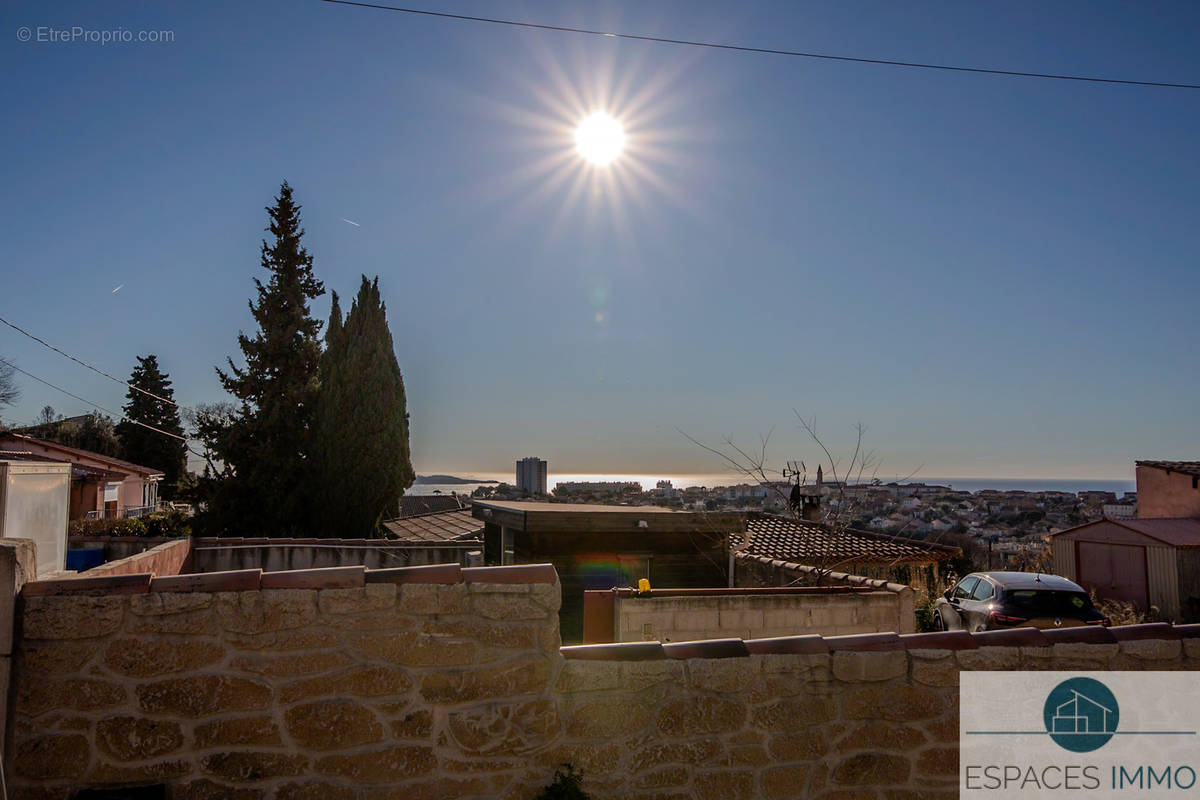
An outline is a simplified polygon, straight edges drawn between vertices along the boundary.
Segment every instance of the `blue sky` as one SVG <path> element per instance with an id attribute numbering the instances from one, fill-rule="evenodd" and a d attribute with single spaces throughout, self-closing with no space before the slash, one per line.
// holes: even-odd
<path id="1" fill-rule="evenodd" d="M 549 459 L 552 472 L 716 472 L 722 465 L 679 435 L 752 444 L 773 427 L 771 458 L 818 458 L 795 424 L 794 410 L 815 419 L 832 449 L 844 452 L 861 420 L 884 475 L 1128 477 L 1134 458 L 1200 458 L 1196 317 L 1200 231 L 1200 91 L 1086 84 L 845 64 L 522 30 L 293 0 L 255 3 L 8 3 L 3 11 L 3 193 L 0 197 L 0 314 L 114 374 L 128 375 L 137 354 L 156 353 L 187 405 L 223 399 L 212 367 L 236 352 L 236 332 L 253 328 L 247 308 L 267 206 L 285 177 L 303 204 L 308 246 L 325 287 L 351 295 L 361 273 L 379 276 L 408 390 L 417 471 L 501 471 L 531 452 Z M 1193 3 L 657 3 L 437 2 L 436 10 L 693 39 L 893 59 L 1200 83 L 1200 7 Z M 2 328 L 0 355 L 109 409 L 123 404 L 123 389 Z M 630 148 L 607 173 L 586 167 L 571 153 L 571 126 L 599 107 L 625 122 Z M 173 30 L 173 43 L 141 44 L 17 42 L 19 27 Z M 30 421 L 43 405 L 78 414 L 86 405 L 22 378 L 23 397 L 4 419 Z"/>

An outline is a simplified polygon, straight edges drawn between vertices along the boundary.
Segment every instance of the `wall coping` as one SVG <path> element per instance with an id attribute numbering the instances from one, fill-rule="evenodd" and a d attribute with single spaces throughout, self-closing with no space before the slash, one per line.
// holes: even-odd
<path id="1" fill-rule="evenodd" d="M 456 564 L 447 564 L 373 569 L 357 566 L 319 568 L 270 572 L 254 569 L 219 572 L 157 576 L 149 572 L 130 574 L 70 577 L 28 582 L 21 591 L 25 597 L 41 596 L 143 594 L 155 592 L 206 592 L 301 589 L 360 588 L 369 583 L 416 583 L 437 584 L 460 583 L 496 584 L 558 584 L 558 576 L 552 564 L 536 564 L 493 567 L 462 568 Z"/>
<path id="2" fill-rule="evenodd" d="M 151 545 L 156 545 L 187 538 L 187 536 L 168 537 L 164 536 L 116 536 L 72 534 L 68 536 L 68 544 L 96 544 L 119 543 L 137 543 Z"/>
<path id="3" fill-rule="evenodd" d="M 216 549 L 241 549 L 265 547 L 314 547 L 327 549 L 479 549 L 480 540 L 460 540 L 416 543 L 382 539 L 298 538 L 277 538 L 211 537 L 195 537 L 191 540 L 193 549 L 211 550 Z"/>
<path id="4" fill-rule="evenodd" d="M 593 644 L 560 647 L 560 651 L 567 660 L 641 661 L 680 658 L 730 658 L 767 655 L 823 654 L 841 652 L 895 652 L 929 650 L 967 650 L 992 646 L 1015 647 L 1052 647 L 1058 644 L 1099 644 L 1154 640 L 1200 639 L 1200 624 L 1176 625 L 1165 623 L 1151 623 L 1107 628 L 1079 628 L 1048 630 L 1017 628 L 976 633 L 961 631 L 904 634 L 882 633 L 841 636 L 823 636 L 814 634 L 758 639 L 720 639 L 670 643 L 644 642 Z"/>
<path id="5" fill-rule="evenodd" d="M 167 554 L 178 561 L 175 574 L 186 565 L 190 557 L 191 547 L 190 540 L 184 536 L 177 538 L 162 538 L 160 543 L 134 554 L 98 565 L 80 574 L 90 580 L 105 577 L 127 576 L 152 571 L 153 562 Z M 77 580 L 77 578 L 68 577 L 61 580 Z M 152 541 L 147 538 L 140 541 Z"/>
<path id="6" fill-rule="evenodd" d="M 721 587 L 666 589 L 652 589 L 643 593 L 631 587 L 615 587 L 610 590 L 614 595 L 623 599 L 628 598 L 639 600 L 662 598 L 729 597 L 783 596 L 803 595 L 812 596 L 856 594 L 864 594 L 880 591 L 874 587 L 870 586 L 839 585 L 835 586 L 749 587 Z"/>

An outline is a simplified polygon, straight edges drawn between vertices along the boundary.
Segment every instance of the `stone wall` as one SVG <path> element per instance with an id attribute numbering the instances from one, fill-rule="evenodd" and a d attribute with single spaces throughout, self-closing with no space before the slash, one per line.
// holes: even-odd
<path id="1" fill-rule="evenodd" d="M 79 787 L 162 782 L 181 799 L 296 800 L 303 798 L 531 798 L 550 781 L 556 766 L 568 761 L 585 774 L 584 787 L 593 798 L 956 798 L 958 672 L 977 669 L 1195 669 L 1200 666 L 1200 626 L 1144 625 L 1129 628 L 858 636 L 558 647 L 559 586 L 552 568 L 537 566 L 466 569 L 451 566 L 372 571 L 352 568 L 293 572 L 87 578 L 27 583 L 15 660 L 16 698 L 7 769 L 12 797 L 63 798 Z"/>
<path id="2" fill-rule="evenodd" d="M 886 591 L 786 593 L 776 594 L 743 593 L 730 589 L 726 594 L 639 597 L 631 592 L 615 595 L 615 641 L 684 641 L 730 637 L 749 639 L 815 633 L 826 635 L 842 635 L 888 631 L 909 632 L 914 630 L 915 622 L 911 615 L 906 619 L 901 616 L 901 592 Z"/>

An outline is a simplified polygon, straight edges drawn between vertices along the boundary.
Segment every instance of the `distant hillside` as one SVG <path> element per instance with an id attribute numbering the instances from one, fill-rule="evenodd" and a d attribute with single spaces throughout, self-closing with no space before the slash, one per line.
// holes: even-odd
<path id="1" fill-rule="evenodd" d="M 496 484 L 500 481 L 490 480 L 482 480 L 471 478 L 463 478 L 446 475 L 418 475 L 414 481 L 414 484 L 436 484 L 440 485 L 463 484 Z"/>

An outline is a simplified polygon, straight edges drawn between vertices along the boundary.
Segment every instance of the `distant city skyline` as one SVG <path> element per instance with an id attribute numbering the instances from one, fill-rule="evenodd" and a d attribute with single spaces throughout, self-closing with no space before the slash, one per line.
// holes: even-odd
<path id="1" fill-rule="evenodd" d="M 727 436 L 748 449 L 772 429 L 771 463 L 821 457 L 792 414 L 813 418 L 834 455 L 848 458 L 860 420 L 884 475 L 1132 479 L 1134 460 L 1200 457 L 1199 383 L 1194 328 L 1200 245 L 1200 92 L 1050 81 L 814 61 L 500 27 L 285 0 L 193 7 L 168 3 L 19 2 L 6 6 L 10 44 L 0 54 L 10 82 L 0 217 L 1 315 L 99 368 L 127 378 L 138 355 L 155 354 L 185 406 L 226 400 L 213 369 L 238 352 L 236 334 L 255 330 L 248 310 L 268 206 L 284 178 L 295 188 L 317 274 L 328 290 L 312 311 L 326 320 L 331 290 L 349 298 L 361 275 L 378 276 L 407 390 L 413 464 L 419 472 L 511 472 L 514 459 L 533 451 L 565 473 L 717 473 L 723 465 L 680 433 L 715 446 Z M 664 36 L 890 59 L 1200 83 L 1200 4 L 1094 2 L 1086 7 L 935 2 L 921 9 L 882 1 L 737 4 L 675 1 L 532 5 L 456 0 L 438 10 Z M 124 405 L 124 389 L 4 327 L 0 356 L 90 401 L 78 401 L 19 375 L 21 401 L 0 413 L 6 424 L 31 423 L 45 404 L 67 416 Z M 13 41 L 19 26 L 173 31 L 170 42 L 98 45 Z M 575 149 L 575 128 L 597 110 L 621 121 L 626 150 L 607 167 L 584 162 Z"/>
<path id="2" fill-rule="evenodd" d="M 1136 490 L 1136 482 L 1132 476 L 1127 479 L 1081 478 L 1041 478 L 1037 477 L 995 478 L 932 477 L 922 480 L 911 478 L 899 483 L 923 483 L 933 485 L 949 485 L 956 491 L 975 492 L 986 489 L 1035 492 L 1054 491 L 1074 493 L 1091 490 L 1114 492 L 1119 496 Z M 551 473 L 548 477 L 548 488 L 552 491 L 558 483 L 588 483 L 597 482 L 620 483 L 632 481 L 641 484 L 643 490 L 653 489 L 660 480 L 671 480 L 675 489 L 693 486 L 715 487 L 758 483 L 747 478 L 727 473 Z M 418 495 L 458 493 L 469 494 L 477 484 L 433 484 L 423 483 L 414 485 L 407 493 Z M 498 483 L 514 484 L 510 476 L 504 473 L 465 473 L 455 475 L 461 478 L 474 478 L 484 482 L 477 485 L 492 486 Z M 891 483 L 889 479 L 882 479 L 882 483 Z"/>

